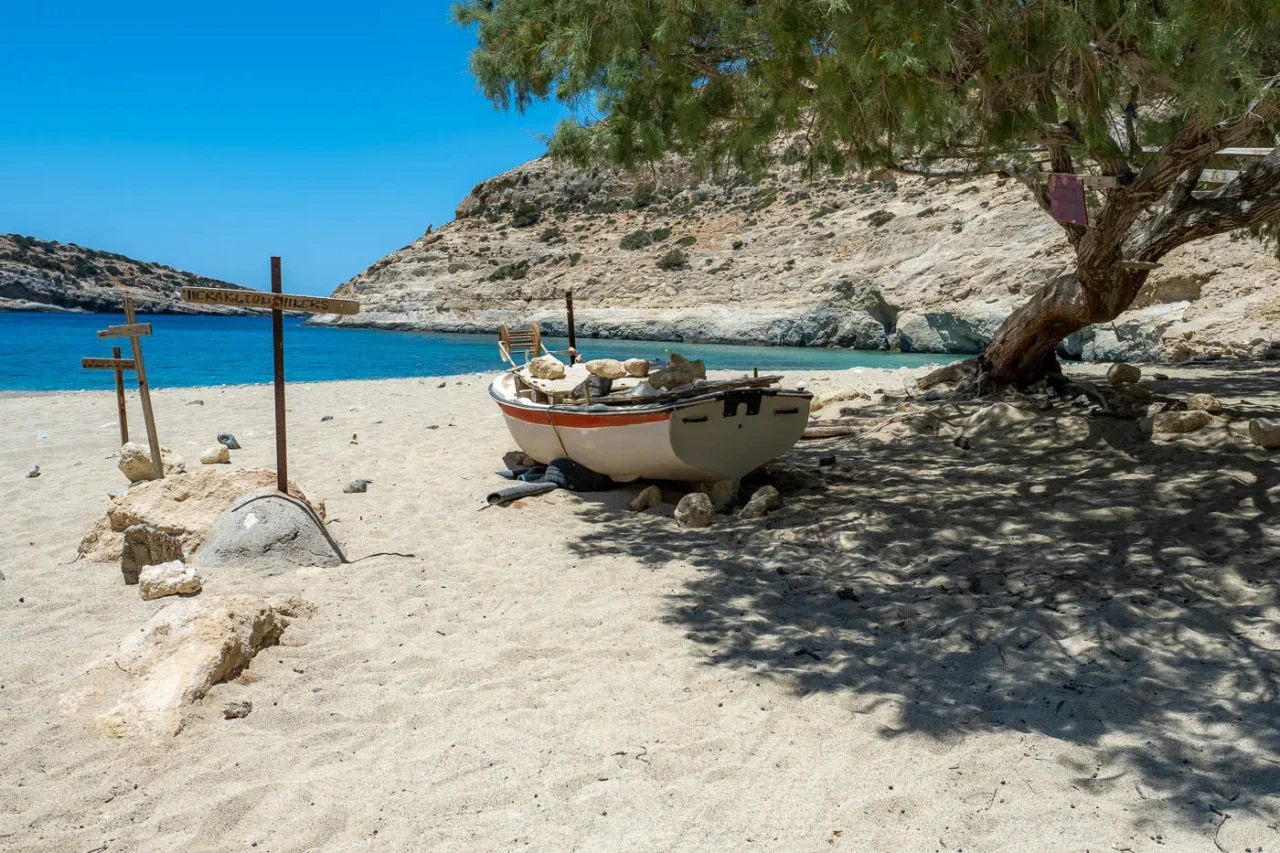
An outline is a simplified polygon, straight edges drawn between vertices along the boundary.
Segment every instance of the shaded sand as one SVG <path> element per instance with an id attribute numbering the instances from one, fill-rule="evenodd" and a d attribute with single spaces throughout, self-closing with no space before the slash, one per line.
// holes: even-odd
<path id="1" fill-rule="evenodd" d="M 0 849 L 30 851 L 578 850 L 1159 851 L 1280 849 L 1280 781 L 1277 460 L 1227 428 L 1167 444 L 1145 441 L 1132 421 L 1051 414 L 1018 444 L 977 438 L 966 453 L 943 434 L 807 442 L 752 479 L 779 487 L 785 506 L 762 522 L 721 519 L 710 530 L 682 531 L 670 520 L 671 504 L 634 516 L 624 509 L 640 484 L 603 495 L 555 493 L 504 509 L 481 509 L 510 440 L 478 377 L 290 386 L 292 479 L 327 505 L 330 528 L 355 563 L 265 575 L 234 568 L 202 568 L 206 595 L 298 595 L 315 606 L 233 682 L 214 686 L 178 736 L 157 742 L 102 737 L 92 719 L 118 686 L 88 670 L 167 601 L 143 602 L 113 564 L 72 563 L 79 539 L 105 510 L 107 489 L 121 486 L 112 396 L 89 393 L 0 398 L 0 571 Z M 236 467 L 273 464 L 269 388 L 159 390 L 155 397 L 162 438 L 192 465 L 220 430 L 241 441 Z M 1230 407 L 1280 410 L 1280 369 L 1233 366 L 1169 372 L 1168 391 L 1214 390 Z M 815 386 L 896 390 L 916 371 L 824 373 Z M 224 720 L 224 705 L 252 701 L 247 718 Z M 341 493 L 353 477 L 372 480 L 367 495 Z M 831 451 L 841 464 L 819 470 L 816 457 Z"/>

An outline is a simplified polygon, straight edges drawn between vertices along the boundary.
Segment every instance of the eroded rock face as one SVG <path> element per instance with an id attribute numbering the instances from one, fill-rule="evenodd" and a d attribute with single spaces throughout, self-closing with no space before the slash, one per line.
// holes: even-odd
<path id="1" fill-rule="evenodd" d="M 139 484 L 111 499 L 104 517 L 98 520 L 80 543 L 79 555 L 90 562 L 113 562 L 121 559 L 125 530 L 135 525 L 149 525 L 178 539 L 187 554 L 193 553 L 200 545 L 220 514 L 239 498 L 256 489 L 273 486 L 277 476 L 271 469 L 251 468 L 230 470 L 209 467 L 181 476 Z M 309 502 L 320 516 L 324 516 L 324 503 L 311 501 L 291 482 L 290 493 Z"/>
<path id="2" fill-rule="evenodd" d="M 1016 182 L 991 179 L 945 181 L 858 174 L 804 180 L 797 169 L 782 167 L 760 185 L 739 178 L 703 179 L 675 159 L 640 177 L 602 169 L 579 170 L 541 158 L 481 183 L 458 207 L 457 220 L 391 254 L 341 286 L 334 295 L 362 301 L 360 315 L 318 321 L 386 328 L 491 333 L 501 324 L 539 323 L 547 335 L 565 335 L 564 289 L 574 290 L 577 332 L 584 337 L 849 347 L 974 354 L 988 341 L 998 324 L 1038 289 L 1072 266 L 1073 255 L 1060 229 Z M 1112 322 L 1087 328 L 1066 341 L 1062 352 L 1091 360 L 1148 360 L 1174 352 L 1245 354 L 1277 336 L 1280 264 L 1262 244 L 1224 236 L 1178 248 L 1148 280 L 1134 307 Z M 682 241 L 690 263 L 675 281 L 654 262 Z M 622 239 L 644 230 L 646 246 L 624 249 Z M 542 216 L 542 225 L 520 228 L 531 210 Z M 591 343 L 587 354 L 607 355 L 607 344 Z M 869 219 L 877 210 L 894 217 Z M 543 227 L 554 213 L 555 229 Z"/>
<path id="3" fill-rule="evenodd" d="M 122 669 L 130 678 L 124 694 L 111 710 L 97 718 L 99 730 L 111 737 L 176 735 L 182 730 L 189 707 L 204 697 L 214 685 L 238 675 L 262 648 L 275 644 L 288 625 L 306 606 L 296 600 L 270 600 L 248 596 L 194 598 L 175 602 L 157 611 L 140 631 L 130 632 L 104 666 Z"/>
<path id="4" fill-rule="evenodd" d="M 118 466 L 121 472 L 132 482 L 137 482 L 155 479 L 155 474 L 149 446 L 130 442 L 123 445 L 119 455 Z M 167 447 L 161 446 L 161 460 L 165 476 L 183 473 L 185 469 L 185 461 L 179 454 Z"/>
<path id="5" fill-rule="evenodd" d="M 144 567 L 172 561 L 181 561 L 185 558 L 182 542 L 179 538 L 151 524 L 138 524 L 125 528 L 121 553 L 121 570 L 126 584 L 135 584 L 139 582 L 139 572 Z"/>

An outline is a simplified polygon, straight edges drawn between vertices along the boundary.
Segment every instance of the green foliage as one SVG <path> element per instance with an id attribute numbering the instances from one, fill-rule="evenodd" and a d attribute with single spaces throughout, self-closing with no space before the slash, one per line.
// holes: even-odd
<path id="1" fill-rule="evenodd" d="M 570 266 L 573 267 L 577 265 L 580 261 L 582 256 L 580 252 L 574 252 L 569 255 Z"/>
<path id="2" fill-rule="evenodd" d="M 500 281 L 509 279 L 514 280 L 520 280 L 526 278 L 530 264 L 528 260 L 522 260 L 502 265 L 498 267 L 488 276 L 488 280 L 493 281 Z"/>
<path id="3" fill-rule="evenodd" d="M 671 232 L 671 228 L 661 227 L 654 229 L 650 232 L 654 242 L 662 242 L 669 238 Z"/>
<path id="4" fill-rule="evenodd" d="M 656 198 L 656 188 L 654 183 L 640 183 L 633 192 L 632 200 L 635 208 L 644 208 L 651 204 Z"/>
<path id="5" fill-rule="evenodd" d="M 653 237 L 649 231 L 641 229 L 624 236 L 619 243 L 621 249 L 628 250 L 635 250 L 645 248 L 653 243 Z"/>
<path id="6" fill-rule="evenodd" d="M 580 162 L 603 160 L 632 167 L 678 151 L 706 169 L 730 163 L 758 173 L 778 158 L 814 169 L 850 165 L 873 167 L 970 151 L 1014 151 L 1051 123 L 1071 121 L 1078 151 L 1106 159 L 1117 154 L 1116 119 L 1134 97 L 1143 144 L 1160 146 L 1184 120 L 1212 122 L 1241 112 L 1280 57 L 1280 12 L 1272 0 L 1078 0 L 925 0 L 887 5 L 880 0 L 692 0 L 678 3 L 647 0 L 462 0 L 453 7 L 456 20 L 477 30 L 479 42 L 470 66 L 483 92 L 500 107 L 523 109 L 537 100 L 555 98 L 582 115 L 608 116 L 608 121 L 565 121 L 551 140 L 551 152 Z"/>
<path id="7" fill-rule="evenodd" d="M 862 218 L 867 221 L 874 227 L 879 228 L 886 224 L 896 217 L 894 213 L 884 210 L 877 210 Z"/>
<path id="8" fill-rule="evenodd" d="M 538 205 L 533 202 L 526 201 L 517 206 L 512 215 L 511 224 L 515 227 L 519 228 L 530 227 L 534 225 L 539 221 L 541 213 Z"/>
<path id="9" fill-rule="evenodd" d="M 697 241 L 696 237 L 691 235 L 687 235 L 676 241 L 677 245 L 681 247 L 686 247 L 694 245 Z"/>
<path id="10" fill-rule="evenodd" d="M 667 270 L 673 270 L 682 268 L 687 266 L 688 262 L 688 257 L 686 253 L 679 249 L 672 249 L 662 255 L 657 261 L 657 265 L 660 269 Z"/>
<path id="11" fill-rule="evenodd" d="M 539 241 L 545 243 L 552 244 L 552 245 L 566 242 L 561 230 L 557 225 L 543 230 L 539 236 Z"/>

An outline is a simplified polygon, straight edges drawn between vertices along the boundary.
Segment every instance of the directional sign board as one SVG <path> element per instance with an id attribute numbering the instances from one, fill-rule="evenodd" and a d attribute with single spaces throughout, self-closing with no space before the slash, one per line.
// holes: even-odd
<path id="1" fill-rule="evenodd" d="M 150 323 L 140 324 L 109 326 L 108 329 L 97 331 L 97 338 L 137 337 L 140 336 L 152 336 L 152 327 Z"/>
<path id="2" fill-rule="evenodd" d="M 188 287 L 181 290 L 181 296 L 184 301 L 193 304 L 222 305 L 255 309 L 266 309 L 276 311 L 296 311 L 310 313 L 351 315 L 358 313 L 360 306 L 358 302 L 347 300 L 296 295 L 269 293 L 259 291 Z"/>
<path id="3" fill-rule="evenodd" d="M 283 311 L 293 311 L 317 314 L 338 314 L 349 315 L 358 313 L 361 304 L 350 300 L 283 294 L 282 289 L 281 258 L 271 257 L 271 292 L 248 290 L 187 287 L 181 290 L 181 299 L 190 304 L 220 305 L 254 309 L 266 309 L 271 310 L 273 348 L 277 470 L 277 486 L 280 493 L 288 494 L 287 449 L 283 322 Z"/>
<path id="4" fill-rule="evenodd" d="M 136 365 L 135 360 L 119 358 L 82 358 L 82 369 L 89 369 L 124 370 L 132 371 L 136 370 Z"/>

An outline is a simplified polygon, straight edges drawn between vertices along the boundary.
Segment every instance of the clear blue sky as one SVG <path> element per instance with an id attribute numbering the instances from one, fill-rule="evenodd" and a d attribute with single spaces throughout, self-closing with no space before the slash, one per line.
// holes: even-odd
<path id="1" fill-rule="evenodd" d="M 447 2 L 283 3 L 34 2 L 7 3 L 0 17 L 0 233 L 13 232 L 117 252 L 253 287 L 268 286 L 270 254 L 283 255 L 286 292 L 325 293 L 382 256 L 421 236 L 429 222 L 441 226 L 475 183 L 543 153 L 537 134 L 550 133 L 563 110 L 546 104 L 524 115 L 499 113 L 479 94 L 466 66 L 475 35 L 450 23 Z"/>

